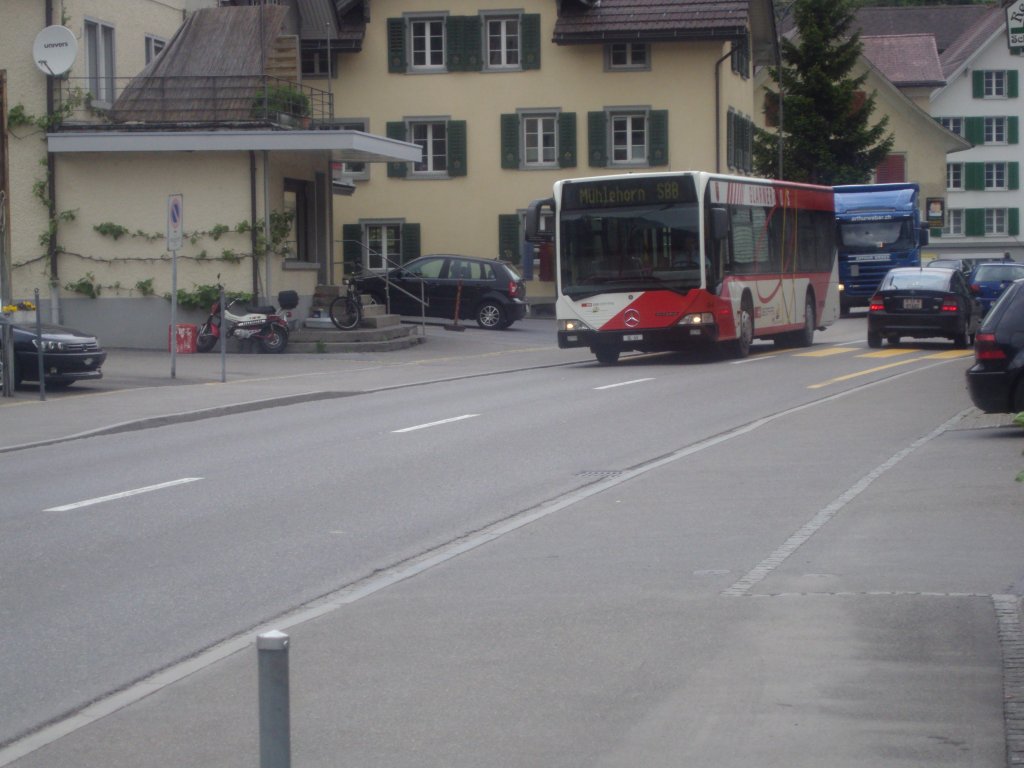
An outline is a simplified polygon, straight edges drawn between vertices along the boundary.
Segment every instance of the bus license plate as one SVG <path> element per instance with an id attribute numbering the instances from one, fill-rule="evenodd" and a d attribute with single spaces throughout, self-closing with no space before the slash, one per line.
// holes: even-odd
<path id="1" fill-rule="evenodd" d="M 918 310 L 922 309 L 922 299 L 918 298 L 905 298 L 903 301 L 903 308 L 909 310 Z"/>
<path id="2" fill-rule="evenodd" d="M 623 341 L 642 341 L 643 337 L 642 334 L 623 334 Z"/>

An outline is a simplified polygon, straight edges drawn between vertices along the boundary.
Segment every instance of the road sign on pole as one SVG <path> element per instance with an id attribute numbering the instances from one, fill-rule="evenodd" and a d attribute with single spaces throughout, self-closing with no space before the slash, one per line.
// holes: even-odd
<path id="1" fill-rule="evenodd" d="M 168 196 L 167 221 L 167 249 L 170 251 L 176 251 L 182 248 L 183 240 L 183 194 L 173 194 Z"/>

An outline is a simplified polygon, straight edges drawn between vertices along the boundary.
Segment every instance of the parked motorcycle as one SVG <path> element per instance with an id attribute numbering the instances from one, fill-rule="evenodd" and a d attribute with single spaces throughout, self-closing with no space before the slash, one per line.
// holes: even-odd
<path id="1" fill-rule="evenodd" d="M 288 319 L 298 303 L 298 294 L 294 291 L 281 291 L 278 295 L 278 302 L 281 307 L 281 313 L 273 306 L 251 306 L 239 299 L 229 299 L 222 319 L 219 300 L 212 305 L 209 316 L 198 330 L 196 348 L 198 352 L 209 352 L 215 348 L 221 335 L 222 323 L 226 320 L 226 338 L 251 339 L 258 341 L 262 350 L 268 353 L 282 353 L 287 346 L 289 335 Z"/>

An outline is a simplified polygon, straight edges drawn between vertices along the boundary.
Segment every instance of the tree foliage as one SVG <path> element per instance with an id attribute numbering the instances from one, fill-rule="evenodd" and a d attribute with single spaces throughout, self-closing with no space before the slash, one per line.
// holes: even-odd
<path id="1" fill-rule="evenodd" d="M 868 182 L 875 168 L 891 151 L 895 137 L 888 133 L 888 117 L 884 116 L 872 125 L 870 119 L 875 107 L 875 93 L 865 94 L 863 87 L 868 75 L 866 70 L 858 76 L 851 76 L 862 49 L 859 33 L 852 30 L 854 15 L 853 0 L 795 0 L 790 7 L 796 27 L 796 37 L 782 40 L 782 67 L 770 69 L 771 78 L 782 89 L 783 174 L 787 179 L 828 185 Z M 778 132 L 760 129 L 755 137 L 754 158 L 756 172 L 766 176 L 778 176 Z M 778 101 L 778 92 L 769 89 L 769 101 Z"/>

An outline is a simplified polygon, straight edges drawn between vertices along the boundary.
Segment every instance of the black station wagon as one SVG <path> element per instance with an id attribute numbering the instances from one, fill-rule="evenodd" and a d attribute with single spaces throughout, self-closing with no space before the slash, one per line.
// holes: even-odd
<path id="1" fill-rule="evenodd" d="M 387 303 L 392 313 L 409 316 L 419 316 L 422 312 L 429 316 L 453 319 L 474 319 L 482 329 L 504 329 L 527 315 L 525 284 L 513 264 L 505 261 L 446 254 L 422 256 L 386 273 L 360 276 L 355 281 L 360 292 L 378 303 Z"/>

